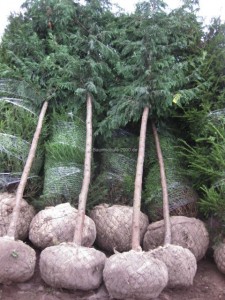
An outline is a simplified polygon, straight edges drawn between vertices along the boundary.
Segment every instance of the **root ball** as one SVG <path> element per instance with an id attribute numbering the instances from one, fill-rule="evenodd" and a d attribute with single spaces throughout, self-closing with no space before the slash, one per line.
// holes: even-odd
<path id="1" fill-rule="evenodd" d="M 63 203 L 65 204 L 60 204 L 54 207 L 49 207 L 39 212 L 33 219 L 30 225 L 29 238 L 36 247 L 43 249 L 50 246 L 57 245 L 63 242 L 72 242 L 73 238 L 77 215 L 77 210 L 68 203 Z M 96 228 L 94 223 L 92 219 L 87 216 L 85 216 L 82 245 L 88 247 L 92 246 L 95 240 L 96 236 Z"/>
<path id="2" fill-rule="evenodd" d="M 147 300 L 157 297 L 165 287 L 168 281 L 168 273 L 166 265 L 161 261 L 152 257 L 147 256 L 144 252 L 138 252 L 131 250 L 131 251 L 113 255 L 108 259 L 107 259 L 103 273 L 104 281 L 107 289 L 109 293 L 112 298 L 120 299 L 124 299 Z"/>
<path id="3" fill-rule="evenodd" d="M 0 194 L 0 236 L 5 236 L 7 233 L 8 229 L 12 216 L 12 212 L 15 205 L 15 201 L 16 199 L 14 194 L 6 193 L 6 192 Z M 27 238 L 31 221 L 35 214 L 34 208 L 30 205 L 23 199 L 21 201 L 21 205 L 19 217 L 18 222 L 16 229 L 15 239 L 25 240 Z"/>
<path id="4" fill-rule="evenodd" d="M 31 278 L 34 272 L 36 261 L 36 254 L 34 250 L 30 247 L 21 241 L 15 241 L 7 237 L 0 237 L 0 260 L 1 264 L 0 273 L 0 283 L 17 283 L 26 281 Z"/>
<path id="5" fill-rule="evenodd" d="M 96 245 L 103 250 L 113 253 L 114 248 L 115 249 L 120 252 L 129 251 L 131 248 L 132 222 L 133 208 L 128 206 L 116 205 L 110 206 L 106 204 L 102 204 L 97 206 L 91 211 L 90 216 L 96 224 L 97 235 L 96 240 Z M 143 238 L 148 226 L 149 222 L 147 216 L 141 212 L 140 215 L 140 242 L 142 245 Z"/>
<path id="6" fill-rule="evenodd" d="M 170 218 L 171 222 L 172 239 L 171 244 L 178 245 L 188 249 L 195 255 L 197 261 L 203 258 L 208 248 L 209 242 L 209 236 L 205 226 L 203 222 L 195 218 L 190 218 L 182 216 L 173 216 Z M 143 247 L 145 251 L 151 250 L 163 245 L 164 237 L 164 222 L 162 219 L 161 221 L 155 222 L 149 225 L 146 233 L 144 237 Z"/>
<path id="7" fill-rule="evenodd" d="M 179 246 L 173 245 L 168 244 L 167 246 L 159 247 L 149 252 L 146 252 L 147 255 L 152 256 L 164 262 L 167 267 L 168 271 L 168 288 L 179 288 L 188 287 L 193 284 L 193 280 L 197 270 L 197 264 L 196 259 L 192 252 L 189 250 Z"/>
<path id="8" fill-rule="evenodd" d="M 220 243 L 215 247 L 214 254 L 214 259 L 217 266 L 220 271 L 225 274 L 225 243 Z"/>
<path id="9" fill-rule="evenodd" d="M 105 254 L 93 248 L 80 247 L 73 243 L 63 243 L 57 246 L 52 246 L 47 248 L 42 251 L 40 258 L 40 271 L 42 279 L 49 285 L 55 288 L 63 288 L 75 290 L 81 290 L 86 291 L 98 288 L 102 282 L 102 275 L 105 262 L 106 258 Z"/>

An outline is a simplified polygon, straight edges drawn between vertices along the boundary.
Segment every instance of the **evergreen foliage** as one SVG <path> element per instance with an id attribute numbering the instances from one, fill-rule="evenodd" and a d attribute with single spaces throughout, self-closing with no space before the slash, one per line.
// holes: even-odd
<path id="1" fill-rule="evenodd" d="M 196 16 L 198 0 L 185 0 L 180 8 L 167 12 L 165 3 L 161 0 L 151 0 L 138 3 L 135 13 L 128 14 L 119 9 L 115 14 L 111 10 L 112 6 L 109 0 L 87 0 L 83 5 L 79 1 L 67 0 L 27 0 L 23 5 L 24 13 L 12 15 L 0 46 L 0 70 L 2 78 L 17 80 L 16 93 L 10 95 L 4 85 L 4 81 L 0 81 L 1 95 L 5 100 L 0 102 L 1 108 L 0 128 L 2 133 L 20 136 L 24 140 L 30 141 L 32 126 L 42 103 L 41 99 L 50 100 L 49 120 L 52 139 L 46 146 L 48 153 L 53 153 L 54 162 L 62 162 L 63 155 L 66 163 L 73 160 L 82 163 L 82 152 L 72 150 L 67 146 L 59 145 L 58 140 L 64 141 L 65 136 L 56 129 L 65 128 L 64 122 L 74 122 L 73 116 L 79 111 L 83 111 L 87 93 L 92 95 L 94 107 L 94 126 L 97 135 L 112 136 L 114 130 L 123 127 L 131 122 L 139 122 L 144 106 L 149 105 L 151 117 L 157 119 L 159 123 L 169 117 L 176 117 L 177 130 L 186 141 L 181 151 L 186 159 L 189 175 L 202 196 L 201 209 L 207 215 L 216 213 L 218 206 L 214 205 L 223 194 L 216 183 L 223 181 L 224 155 L 224 125 L 212 116 L 223 116 L 224 102 L 224 40 L 225 26 L 219 19 L 215 19 L 205 32 Z M 103 179 L 107 178 L 118 159 L 113 156 L 105 160 L 106 166 L 102 172 Z M 81 148 L 83 133 L 72 137 L 70 133 L 69 144 L 79 143 Z M 124 190 L 132 190 L 131 178 L 125 175 L 124 179 L 128 184 L 122 184 Z M 149 166 L 153 165 L 156 157 L 151 150 L 147 155 Z M 116 146 L 108 139 L 108 146 L 123 148 L 125 141 Z M 66 120 L 61 119 L 61 110 L 67 111 Z M 12 118 L 23 120 L 15 127 Z M 169 150 L 174 145 L 172 140 L 171 144 L 165 143 L 165 147 Z M 27 85 L 32 85 L 34 91 L 31 95 Z M 49 157 L 46 161 L 47 165 L 53 161 Z M 177 165 L 173 161 L 172 169 Z M 126 153 L 130 158 L 133 153 Z"/>
<path id="2" fill-rule="evenodd" d="M 5 190 L 16 186 L 19 181 L 26 162 L 38 118 L 40 105 L 43 101 L 41 95 L 33 88 L 23 81 L 9 80 L 5 79 L 0 81 L 0 163 L 0 189 Z M 44 128 L 42 138 L 41 137 L 36 157 L 32 166 L 30 177 L 31 181 L 31 186 L 29 196 L 34 196 L 37 190 L 37 185 L 40 185 L 40 180 L 38 180 L 38 176 L 43 165 L 43 142 L 46 135 L 46 127 Z M 26 192 L 25 197 L 29 195 Z"/>
<path id="3" fill-rule="evenodd" d="M 138 5 L 135 13 L 129 16 L 122 16 L 118 22 L 120 34 L 113 42 L 114 46 L 120 54 L 120 60 L 116 66 L 116 71 L 117 77 L 116 84 L 110 90 L 110 108 L 107 118 L 101 123 L 100 132 L 121 126 L 125 126 L 128 122 L 139 120 L 143 109 L 148 104 L 151 108 L 151 114 L 155 117 L 164 117 L 169 115 L 172 107 L 174 96 L 178 95 L 180 104 L 188 102 L 196 96 L 196 93 L 199 88 L 196 84 L 194 88 L 186 82 L 190 82 L 197 78 L 201 81 L 197 66 L 201 59 L 200 55 L 201 51 L 196 51 L 196 43 L 200 44 L 201 32 L 201 26 L 197 21 L 195 14 L 187 11 L 185 6 L 176 11 L 167 14 L 164 9 L 165 5 L 162 1 L 148 1 Z"/>
<path id="4" fill-rule="evenodd" d="M 116 204 L 132 205 L 134 189 L 134 183 L 136 166 L 138 138 L 134 135 L 127 131 L 119 129 L 113 132 L 112 138 L 98 143 L 100 145 L 99 152 L 99 158 L 100 162 L 99 173 L 90 190 L 90 203 L 89 208 L 91 208 L 95 205 L 103 203 Z"/>
<path id="5" fill-rule="evenodd" d="M 50 101 L 52 111 L 60 112 L 61 106 L 67 107 L 67 111 L 73 113 L 83 107 L 88 93 L 92 96 L 96 117 L 104 111 L 102 103 L 106 100 L 106 87 L 114 80 L 111 70 L 118 55 L 110 46 L 109 40 L 110 34 L 107 27 L 110 20 L 114 18 L 113 14 L 109 11 L 110 5 L 107 1 L 87 1 L 85 6 L 71 0 L 63 1 L 42 0 L 38 1 L 28 0 L 23 4 L 24 14 L 12 16 L 1 45 L 1 52 L 3 59 L 0 65 L 6 77 L 22 78 L 37 85 L 45 92 L 45 96 Z M 79 149 L 82 145 L 85 131 L 78 123 L 73 125 L 79 126 L 79 130 L 76 134 L 78 140 L 73 142 L 81 145 L 70 148 L 72 133 L 67 130 L 66 136 L 62 136 L 68 124 L 57 121 L 53 127 L 54 134 L 52 142 L 46 146 L 47 154 L 45 170 L 58 163 L 60 168 L 69 161 L 80 164 L 83 160 L 84 152 L 80 153 Z M 64 178 L 69 176 L 63 173 Z M 62 144 L 67 140 L 67 145 Z M 82 178 L 82 172 L 78 175 Z M 69 199 L 74 198 L 71 194 Z M 60 175 L 57 180 L 60 181 Z M 68 190 L 66 194 L 68 199 Z M 19 39 L 22 34 L 23 38 Z"/>
<path id="6" fill-rule="evenodd" d="M 195 186 L 201 195 L 200 209 L 206 218 L 213 216 L 220 222 L 224 223 L 224 190 L 223 186 L 224 176 L 224 161 L 225 153 L 224 144 L 225 140 L 224 131 L 225 120 L 224 107 L 224 64 L 223 66 L 225 52 L 224 49 L 225 35 L 224 26 L 219 19 L 214 19 L 208 30 L 204 38 L 202 48 L 203 48 L 204 62 L 201 66 L 201 73 L 205 83 L 204 88 L 194 102 L 193 107 L 185 107 L 184 116 L 184 120 L 187 120 L 186 125 L 189 125 L 186 129 L 188 133 L 188 139 L 181 151 L 186 159 L 188 166 L 188 171 L 189 175 L 194 181 Z"/>
<path id="7" fill-rule="evenodd" d="M 178 152 L 178 143 L 176 140 L 175 136 L 168 132 L 164 132 L 159 135 L 162 152 L 164 160 L 164 164 L 167 184 L 169 201 L 170 215 L 183 215 L 191 217 L 196 217 L 197 211 L 196 203 L 198 199 L 198 197 L 187 177 L 184 170 L 184 166 Z M 150 144 L 148 153 L 147 154 L 148 168 L 145 185 L 144 200 L 145 207 L 150 218 L 153 221 L 161 220 L 163 218 L 162 191 L 160 172 L 153 137 L 149 135 Z"/>
<path id="8" fill-rule="evenodd" d="M 50 128 L 51 130 L 51 135 L 49 140 L 46 144 L 46 151 L 45 170 L 43 194 L 39 203 L 38 206 L 43 208 L 47 205 L 54 205 L 66 202 L 77 203 L 82 183 L 83 173 L 83 167 L 85 152 L 85 123 L 83 120 L 83 111 L 77 111 L 75 115 L 67 109 L 61 107 L 60 112 L 54 112 L 51 116 Z"/>

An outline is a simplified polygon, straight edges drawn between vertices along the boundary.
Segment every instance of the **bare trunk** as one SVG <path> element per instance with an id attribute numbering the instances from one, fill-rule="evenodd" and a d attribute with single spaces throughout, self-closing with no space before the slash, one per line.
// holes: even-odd
<path id="1" fill-rule="evenodd" d="M 165 230 L 164 245 L 172 243 L 171 242 L 171 227 L 170 218 L 169 207 L 168 192 L 166 178 L 164 164 L 163 156 L 162 153 L 159 139 L 158 135 L 157 130 L 153 121 L 152 122 L 152 128 L 155 141 L 156 148 L 158 159 L 160 170 L 161 183 L 163 196 L 163 214 L 164 218 Z"/>
<path id="2" fill-rule="evenodd" d="M 20 182 L 17 189 L 16 196 L 16 201 L 14 209 L 13 208 L 12 219 L 8 229 L 7 236 L 14 238 L 15 236 L 16 228 L 19 216 L 20 210 L 20 206 L 24 191 L 27 181 L 32 165 L 33 161 L 35 157 L 37 147 L 43 124 L 44 119 L 48 105 L 48 101 L 45 101 L 42 107 L 39 117 L 37 126 L 33 138 L 29 152 L 23 172 L 21 178 Z"/>
<path id="3" fill-rule="evenodd" d="M 91 169 L 92 147 L 92 98 L 90 94 L 88 94 L 87 99 L 87 106 L 86 127 L 86 142 L 85 155 L 84 170 L 84 174 L 82 186 L 81 191 L 79 197 L 78 214 L 77 219 L 77 223 L 75 228 L 74 237 L 73 241 L 77 244 L 80 245 L 82 244 L 83 232 L 85 214 L 88 192 L 91 176 Z"/>
<path id="4" fill-rule="evenodd" d="M 132 249 L 136 251 L 140 251 L 140 220 L 141 200 L 142 186 L 143 170 L 145 151 L 145 146 L 146 134 L 148 117 L 149 111 L 149 107 L 145 107 L 143 112 L 141 124 L 140 134 L 139 145 L 137 163 L 136 171 L 135 184 L 134 196 L 133 205 L 133 210 L 132 231 Z"/>

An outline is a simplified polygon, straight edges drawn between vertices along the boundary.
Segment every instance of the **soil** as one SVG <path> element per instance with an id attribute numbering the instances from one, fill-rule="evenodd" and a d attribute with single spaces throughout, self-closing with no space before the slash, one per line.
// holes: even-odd
<path id="1" fill-rule="evenodd" d="M 28 281 L 24 283 L 9 285 L 0 285 L 0 300 L 109 300 L 106 290 L 103 285 L 98 290 L 84 293 L 85 292 L 74 292 L 62 290 L 55 290 L 45 284 L 40 277 L 37 266 L 34 276 Z M 225 275 L 219 272 L 212 258 L 208 257 L 201 260 L 198 264 L 198 270 L 194 280 L 194 284 L 191 288 L 178 290 L 164 290 L 160 296 L 156 300 L 216 300 L 220 299 L 225 300 Z"/>

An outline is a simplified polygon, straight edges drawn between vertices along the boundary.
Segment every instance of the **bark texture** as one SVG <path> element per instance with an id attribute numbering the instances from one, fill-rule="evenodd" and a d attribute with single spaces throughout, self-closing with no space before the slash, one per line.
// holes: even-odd
<path id="1" fill-rule="evenodd" d="M 63 242 L 72 242 L 74 234 L 75 227 L 77 220 L 77 210 L 68 203 L 64 203 L 58 205 L 54 207 L 48 207 L 38 213 L 33 219 L 30 225 L 29 238 L 34 245 L 39 248 L 43 249 L 50 246 L 57 245 Z M 92 219 L 87 216 L 85 216 L 83 232 L 82 246 L 91 247 L 95 241 L 96 235 L 96 229 L 95 224 Z"/>
<path id="2" fill-rule="evenodd" d="M 168 271 L 168 287 L 175 288 L 184 287 L 188 287 L 193 284 L 193 280 L 197 270 L 197 263 L 195 257 L 190 250 L 184 248 L 179 246 L 171 245 L 171 240 L 172 236 L 171 229 L 171 221 L 169 207 L 168 191 L 165 171 L 163 155 L 161 149 L 159 137 L 154 122 L 152 122 L 152 128 L 155 142 L 159 165 L 161 182 L 162 191 L 163 199 L 163 218 L 164 216 L 163 225 L 163 247 L 159 247 L 154 250 L 149 252 L 152 256 L 159 259 L 165 263 L 167 267 Z"/>
<path id="3" fill-rule="evenodd" d="M 184 248 L 179 246 L 169 244 L 162 247 L 159 247 L 149 252 L 146 252 L 146 254 L 152 256 L 157 259 L 164 262 L 167 267 L 168 271 L 168 283 L 167 287 L 172 288 L 182 288 L 191 286 L 193 284 L 193 280 L 197 270 L 197 265 L 195 257 L 190 250 Z"/>
<path id="4" fill-rule="evenodd" d="M 77 245 L 81 245 L 82 243 L 83 230 L 84 224 L 86 205 L 87 200 L 88 192 L 91 176 L 91 169 L 92 147 L 92 98 L 90 94 L 88 94 L 87 97 L 87 106 L 86 127 L 86 144 L 85 151 L 84 172 L 84 177 L 83 179 L 81 191 L 79 197 L 78 212 L 77 223 L 75 228 L 74 237 L 74 241 Z"/>
<path id="5" fill-rule="evenodd" d="M 220 271 L 225 274 L 225 243 L 219 243 L 216 247 L 215 245 L 214 255 L 214 259 L 217 266 Z"/>
<path id="6" fill-rule="evenodd" d="M 171 239 L 172 244 L 181 246 L 190 250 L 195 256 L 197 261 L 203 258 L 208 248 L 209 242 L 209 236 L 204 223 L 198 219 L 185 217 L 181 216 L 173 216 L 169 219 L 171 219 L 171 232 L 172 230 Z M 165 232 L 164 221 L 162 220 L 153 223 L 149 225 L 146 233 L 144 237 L 143 246 L 144 250 L 147 251 L 155 248 L 164 244 L 164 236 Z"/>
<path id="7" fill-rule="evenodd" d="M 30 247 L 21 241 L 15 241 L 8 237 L 0 237 L 0 260 L 1 264 L 0 271 L 0 283 L 8 283 L 6 284 L 13 283 L 22 282 L 26 281 L 31 278 L 34 272 L 36 261 L 36 254 L 34 250 Z"/>
<path id="8" fill-rule="evenodd" d="M 114 249 L 119 252 L 122 252 L 131 250 L 132 230 L 132 222 L 133 208 L 128 206 L 116 205 L 110 206 L 107 204 L 102 204 L 97 206 L 90 212 L 90 216 L 96 224 L 97 236 L 96 241 L 96 245 L 101 249 L 108 252 L 113 253 Z M 147 216 L 140 211 L 140 242 L 142 245 L 143 238 L 149 224 Z"/>
<path id="9" fill-rule="evenodd" d="M 134 192 L 133 211 L 132 232 L 132 249 L 137 251 L 140 250 L 140 220 L 141 200 L 142 188 L 143 170 L 145 151 L 145 144 L 146 136 L 147 124 L 149 112 L 149 107 L 145 106 L 142 117 L 140 133 L 139 145 L 137 163 L 136 171 L 135 184 Z"/>
<path id="10" fill-rule="evenodd" d="M 40 270 L 42 279 L 49 285 L 55 288 L 63 288 L 75 290 L 81 290 L 86 291 L 98 288 L 102 282 L 102 275 L 105 262 L 106 258 L 105 254 L 93 248 L 89 248 L 78 246 L 73 243 L 63 243 L 57 246 L 49 247 L 43 250 L 40 257 Z"/>
<path id="11" fill-rule="evenodd" d="M 162 153 L 159 139 L 156 127 L 155 126 L 154 122 L 152 122 L 152 129 L 154 137 L 158 159 L 160 171 L 161 184 L 162 188 L 163 202 L 163 212 L 165 228 L 164 240 L 164 244 L 170 244 L 171 242 L 171 230 L 170 215 L 169 208 L 168 191 L 166 177 L 164 163 L 163 157 Z"/>
<path id="12" fill-rule="evenodd" d="M 12 213 L 15 206 L 15 202 L 16 202 L 14 194 L 7 193 L 3 193 L 1 194 L 0 195 L 0 236 L 4 236 L 7 235 L 7 230 L 8 232 L 9 225 L 12 219 Z M 34 208 L 30 205 L 23 199 L 21 199 L 19 218 L 17 224 L 15 235 L 15 239 L 25 240 L 28 236 L 29 230 L 29 226 L 35 214 L 35 212 Z"/>
<path id="13" fill-rule="evenodd" d="M 166 265 L 161 261 L 148 256 L 143 252 L 139 252 L 131 250 L 131 251 L 113 255 L 108 259 L 107 259 L 103 273 L 104 281 L 107 289 L 111 297 L 117 299 L 124 299 L 147 300 L 157 297 L 165 287 L 167 283 L 168 279 L 168 273 Z"/>

